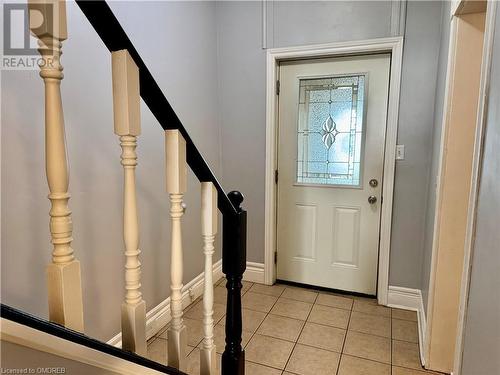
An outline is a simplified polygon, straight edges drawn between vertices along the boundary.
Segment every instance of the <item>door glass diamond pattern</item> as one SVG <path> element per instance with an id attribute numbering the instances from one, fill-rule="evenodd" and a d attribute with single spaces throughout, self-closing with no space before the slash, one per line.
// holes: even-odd
<path id="1" fill-rule="evenodd" d="M 363 137 L 364 126 L 363 121 L 364 117 L 365 75 L 361 74 L 352 75 L 334 76 L 329 78 L 309 79 L 301 79 L 299 90 L 299 111 L 297 133 L 297 183 L 304 184 L 346 185 L 355 186 L 360 185 L 362 147 L 364 146 Z"/>

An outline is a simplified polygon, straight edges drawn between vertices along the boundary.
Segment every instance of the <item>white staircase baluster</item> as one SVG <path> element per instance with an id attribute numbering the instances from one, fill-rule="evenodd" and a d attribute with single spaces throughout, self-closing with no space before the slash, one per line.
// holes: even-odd
<path id="1" fill-rule="evenodd" d="M 166 159 L 166 184 L 170 199 L 171 233 L 171 286 L 170 305 L 172 320 L 167 336 L 168 340 L 168 363 L 169 365 L 182 371 L 186 371 L 187 340 L 187 332 L 182 319 L 183 313 L 182 301 L 183 261 L 182 236 L 181 229 L 181 220 L 184 210 L 182 206 L 183 196 L 186 190 L 187 180 L 186 157 L 186 144 L 184 139 L 178 130 L 165 130 L 165 137 Z"/>
<path id="2" fill-rule="evenodd" d="M 119 137 L 122 150 L 121 161 L 124 171 L 123 220 L 123 231 L 126 261 L 125 268 L 125 299 L 121 308 L 122 348 L 146 356 L 146 335 L 145 331 L 146 311 L 146 305 L 141 292 L 141 264 L 139 258 L 140 253 L 139 246 L 139 232 L 136 195 L 135 170 L 137 163 L 137 156 L 136 152 L 137 138 L 141 131 L 140 122 L 139 70 L 127 50 L 120 50 L 112 53 L 113 106 L 114 114 L 114 131 Z"/>
<path id="3" fill-rule="evenodd" d="M 66 150 L 65 129 L 60 85 L 63 78 L 63 68 L 60 62 L 60 58 L 62 54 L 62 41 L 67 40 L 66 7 L 64 1 L 45 1 L 29 1 L 30 19 L 30 27 L 33 34 L 38 38 L 39 49 L 43 62 L 40 66 L 40 76 L 44 79 L 45 91 L 45 147 L 46 173 L 50 193 L 48 197 L 51 202 L 50 217 L 50 223 L 51 241 L 53 245 L 52 258 L 52 263 L 48 265 L 46 270 L 48 290 L 49 319 L 66 327 L 83 332 L 84 327 L 80 264 L 75 258 L 74 251 L 71 246 L 73 226 L 68 202 L 70 197 L 68 190 L 69 184 L 69 171 Z"/>
<path id="4" fill-rule="evenodd" d="M 213 262 L 212 258 L 214 251 L 214 242 L 217 231 L 217 222 L 218 218 L 217 205 L 217 191 L 212 182 L 201 182 L 201 222 L 203 242 L 203 247 L 205 258 L 204 281 L 203 308 L 203 315 L 204 337 L 200 354 L 200 375 L 216 375 L 216 348 L 214 344 L 213 333 L 214 324 L 213 315 L 214 288 L 213 281 Z"/>

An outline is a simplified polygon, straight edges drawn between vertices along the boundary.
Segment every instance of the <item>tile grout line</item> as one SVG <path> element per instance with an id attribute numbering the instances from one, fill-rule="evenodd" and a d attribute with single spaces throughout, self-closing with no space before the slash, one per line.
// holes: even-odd
<path id="1" fill-rule="evenodd" d="M 337 306 L 325 305 L 318 303 L 318 299 L 321 293 L 315 290 L 301 289 L 316 294 L 312 303 L 298 299 L 283 297 L 285 293 L 286 289 L 293 289 L 285 286 L 281 292 L 277 295 L 262 293 L 251 289 L 257 284 L 248 282 L 249 286 L 244 290 L 242 289 L 242 297 L 249 292 L 267 296 L 275 297 L 276 299 L 270 308 L 267 312 L 257 310 L 249 309 L 248 310 L 265 314 L 263 319 L 254 332 L 246 331 L 251 334 L 244 348 L 247 347 L 251 340 L 258 334 L 263 336 L 285 341 L 294 344 L 283 369 L 252 361 L 248 361 L 268 368 L 275 369 L 284 373 L 294 351 L 302 334 L 306 324 L 308 323 L 339 329 L 344 328 L 321 323 L 309 322 L 310 317 L 315 306 L 326 307 L 345 311 L 349 311 L 349 317 L 342 346 L 341 353 L 326 349 L 329 352 L 340 354 L 336 374 L 339 375 L 342 357 L 347 354 L 344 353 L 347 337 L 353 316 L 353 312 L 358 312 L 354 307 L 356 299 L 342 296 L 342 298 L 352 299 L 352 304 L 349 310 L 341 308 Z M 258 331 L 269 316 L 269 315 L 304 322 L 295 342 L 278 337 L 260 333 Z M 310 304 L 311 307 L 305 321 L 297 318 L 271 313 L 272 310 L 281 298 L 282 299 Z M 390 321 L 390 368 L 395 367 L 393 363 L 393 342 L 398 341 L 412 344 L 416 343 L 412 341 L 402 340 L 393 340 L 393 319 L 409 322 L 414 322 L 414 320 L 408 319 L 401 319 L 393 317 L 393 309 L 390 308 L 388 317 Z M 354 355 L 349 354 L 349 356 L 376 363 L 388 365 L 387 363 Z M 203 300 L 201 296 L 185 308 L 185 314 L 198 303 Z M 169 341 L 160 337 L 160 333 L 152 337 L 152 340 L 148 343 L 148 347 L 159 340 L 164 341 Z M 362 314 L 384 318 L 384 315 L 359 311 Z M 378 337 L 386 337 L 379 335 L 358 331 L 350 331 Z M 216 326 L 224 319 L 226 314 L 224 314 L 213 324 Z M 196 349 L 198 345 L 192 347 L 187 356 L 191 355 Z M 302 345 L 316 349 L 321 349 L 312 345 L 304 344 Z M 408 369 L 416 369 L 406 366 L 396 366 Z M 222 285 L 220 281 L 213 286 L 218 287 Z M 197 321 L 200 319 L 189 318 L 185 318 Z M 159 331 L 162 332 L 168 325 L 163 329 Z"/>
<path id="2" fill-rule="evenodd" d="M 283 372 L 287 371 L 286 369 L 292 355 L 298 343 L 298 341 L 300 338 L 310 316 L 317 299 L 319 295 L 319 293 L 317 293 L 315 297 L 305 321 L 304 322 L 295 342 L 293 347 L 283 369 Z"/>
<path id="3" fill-rule="evenodd" d="M 279 299 L 280 297 L 284 292 L 286 288 L 287 287 L 285 287 L 271 307 L 267 313 L 266 311 L 264 318 L 252 334 L 244 347 L 242 347 L 243 350 L 249 345 L 251 341 L 257 333 L 257 332 L 270 313 L 270 312 Z M 266 366 L 268 367 L 279 370 L 283 372 L 284 371 L 283 369 L 279 369 L 271 366 Z M 259 365 L 265 366 L 264 364 L 251 361 L 248 361 Z M 247 310 L 255 311 L 257 310 L 254 310 L 249 309 Z M 246 357 L 245 356 L 245 361 L 247 361 Z M 243 303 L 242 305 L 242 310 L 243 308 Z M 258 311 L 261 312 L 263 311 Z"/>
<path id="4" fill-rule="evenodd" d="M 353 309 L 354 309 L 354 299 L 353 302 L 351 306 L 351 309 L 349 313 L 349 318 L 347 326 L 345 331 L 345 335 L 339 358 L 339 361 L 337 366 L 336 375 L 338 375 L 339 374 L 342 357 L 344 353 L 344 350 L 347 339 L 347 336 L 349 331 L 349 327 L 351 322 Z"/>

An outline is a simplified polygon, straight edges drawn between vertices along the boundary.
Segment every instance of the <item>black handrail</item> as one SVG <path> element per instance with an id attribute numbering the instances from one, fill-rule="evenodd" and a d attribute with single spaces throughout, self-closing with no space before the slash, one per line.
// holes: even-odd
<path id="1" fill-rule="evenodd" d="M 152 369 L 162 373 L 174 375 L 188 375 L 170 366 L 166 366 L 138 355 L 132 352 L 123 350 L 114 346 L 105 343 L 87 336 L 83 334 L 52 322 L 47 321 L 26 313 L 4 304 L 0 304 L 0 317 L 14 322 L 60 338 L 110 355 L 128 361 L 135 363 L 138 365 Z"/>
<path id="2" fill-rule="evenodd" d="M 218 192 L 218 207 L 222 214 L 236 214 L 237 210 L 228 198 L 222 187 L 201 154 L 198 150 L 178 117 L 161 90 L 127 35 L 106 2 L 107 1 L 95 1 L 77 0 L 76 2 L 110 52 L 127 49 L 139 69 L 140 85 L 140 95 L 163 129 L 179 129 L 186 142 L 187 163 L 200 182 L 213 182 Z"/>

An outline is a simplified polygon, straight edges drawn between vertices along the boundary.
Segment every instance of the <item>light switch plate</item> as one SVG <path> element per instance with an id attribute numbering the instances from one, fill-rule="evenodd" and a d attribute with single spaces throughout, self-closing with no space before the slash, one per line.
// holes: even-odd
<path id="1" fill-rule="evenodd" d="M 405 146 L 403 145 L 397 145 L 396 148 L 396 160 L 404 160 L 405 158 Z"/>

